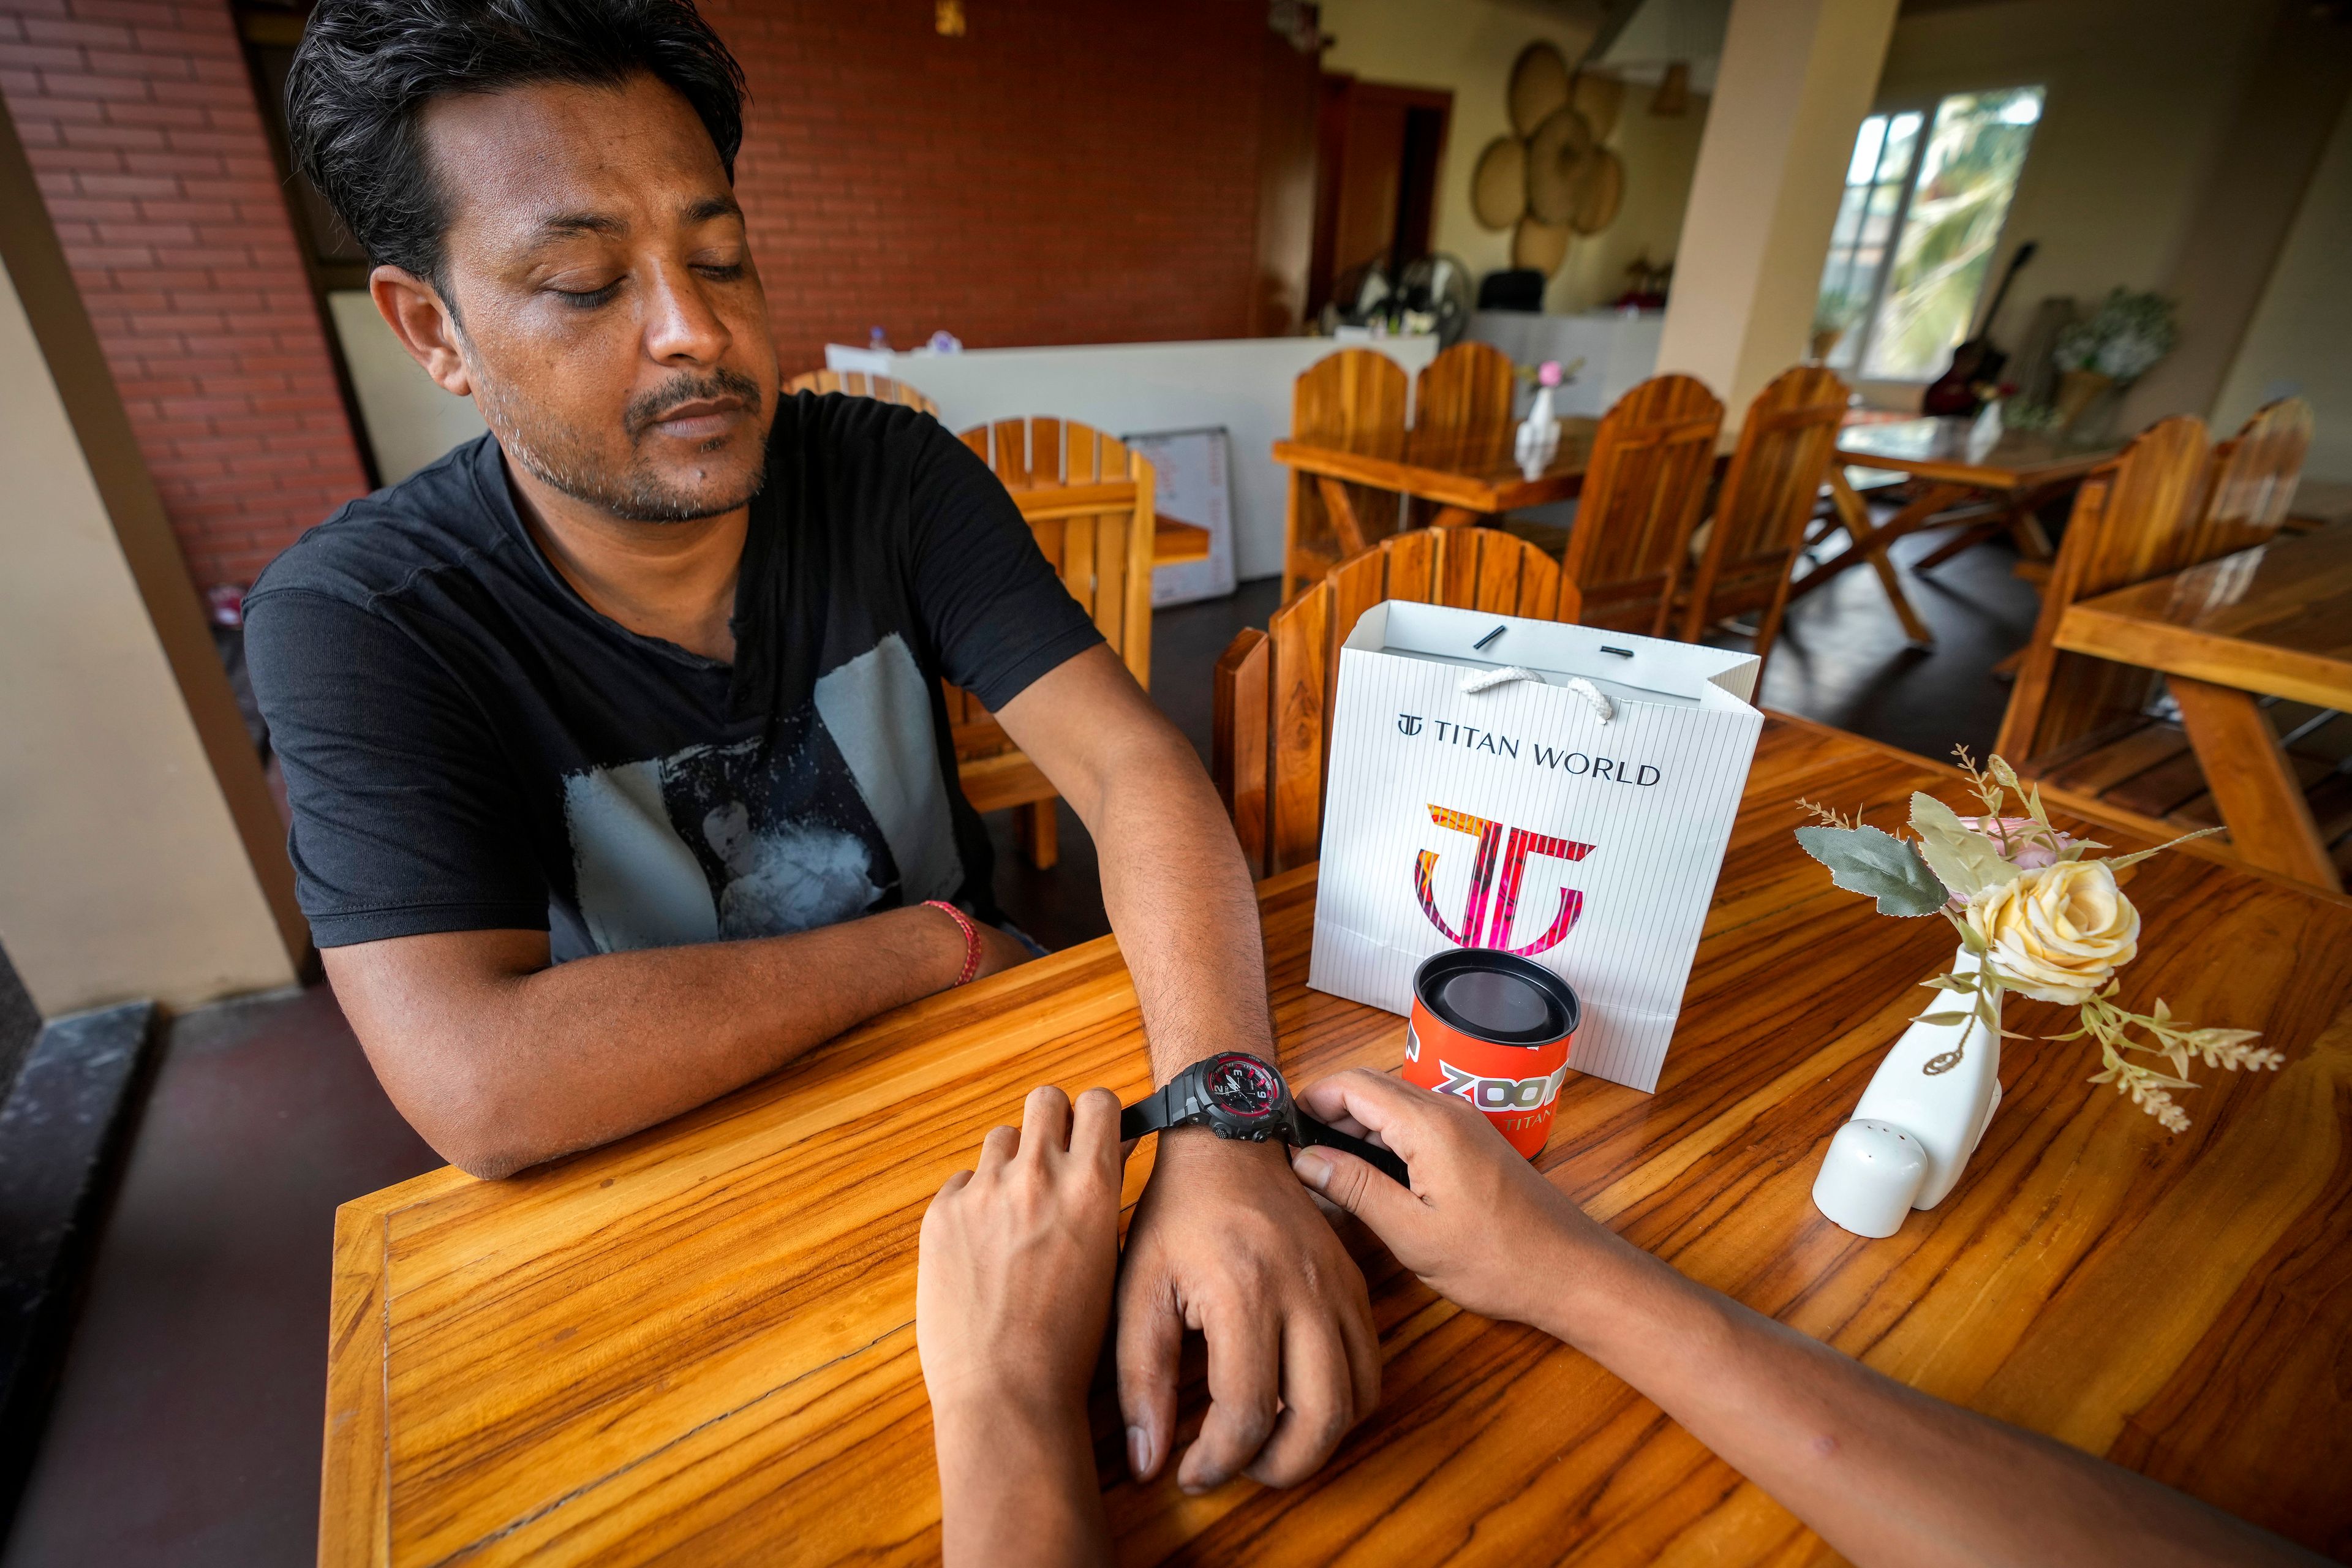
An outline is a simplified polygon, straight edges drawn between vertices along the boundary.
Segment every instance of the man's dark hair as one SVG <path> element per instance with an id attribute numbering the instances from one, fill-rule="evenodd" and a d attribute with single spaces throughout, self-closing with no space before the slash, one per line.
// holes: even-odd
<path id="1" fill-rule="evenodd" d="M 648 73 L 683 95 L 707 129 L 730 181 L 742 132 L 743 75 L 738 63 L 688 0 L 323 0 L 312 14 L 291 67 L 287 89 L 287 117 L 296 165 L 324 195 L 374 263 L 398 266 L 439 286 L 442 241 L 450 207 L 428 164 L 418 122 L 432 99 L 454 93 L 488 93 L 543 81 L 620 87 L 634 74 Z"/>

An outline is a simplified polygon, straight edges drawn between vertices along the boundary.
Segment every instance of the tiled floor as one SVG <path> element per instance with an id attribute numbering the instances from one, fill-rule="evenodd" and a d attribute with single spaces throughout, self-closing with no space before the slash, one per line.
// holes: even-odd
<path id="1" fill-rule="evenodd" d="M 176 1022 L 105 1238 L 40 1460 L 1 1560 L 7 1568 L 272 1568 L 313 1559 L 331 1215 L 337 1204 L 438 1163 L 386 1101 L 330 995 L 322 991 L 211 1008 Z M 1799 607 L 1767 671 L 1764 701 L 1938 757 L 1957 741 L 1987 749 L 2008 691 L 1986 671 L 2026 637 L 2037 601 L 2011 574 L 2005 546 L 1971 552 L 1914 584 L 1915 601 L 1940 638 L 1933 653 L 1907 649 L 1870 573 L 1853 572 Z M 1158 699 L 1206 755 L 1213 660 L 1239 626 L 1265 624 L 1274 585 L 1261 583 L 1227 601 L 1160 612 L 1153 643 Z M 1000 831 L 1000 895 L 1014 920 L 1054 946 L 1103 932 L 1092 845 L 1065 807 L 1062 864 L 1048 874 L 1024 868 Z M 1926 548 L 1915 540 L 1896 548 L 1906 560 Z"/>

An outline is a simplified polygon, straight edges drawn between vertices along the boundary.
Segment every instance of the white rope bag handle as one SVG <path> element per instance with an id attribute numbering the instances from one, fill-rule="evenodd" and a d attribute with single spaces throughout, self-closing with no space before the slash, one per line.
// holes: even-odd
<path id="1" fill-rule="evenodd" d="M 1458 685 L 1458 690 L 1465 695 L 1481 693 L 1515 681 L 1530 680 L 1544 684 L 1544 678 L 1540 673 L 1522 666 L 1511 665 L 1486 670 L 1465 671 Z M 1577 676 L 1563 683 L 1563 689 L 1583 698 L 1591 707 L 1599 722 L 1606 726 L 1614 717 L 1614 703 L 1591 679 Z"/>

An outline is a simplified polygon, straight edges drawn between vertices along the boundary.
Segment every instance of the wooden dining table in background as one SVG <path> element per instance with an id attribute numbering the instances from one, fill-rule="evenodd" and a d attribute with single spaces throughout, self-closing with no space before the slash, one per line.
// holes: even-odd
<path id="1" fill-rule="evenodd" d="M 1580 491 L 1599 420 L 1570 416 L 1559 421 L 1560 438 L 1551 462 L 1533 479 L 1528 479 L 1513 456 L 1516 425 L 1503 424 L 1462 433 L 1428 436 L 1408 431 L 1402 458 L 1384 458 L 1297 439 L 1277 439 L 1271 447 L 1275 460 L 1317 479 L 1318 491 L 1350 556 L 1391 531 L 1388 519 L 1367 528 L 1346 488 L 1349 483 L 1435 504 L 1430 526 L 1449 527 L 1476 524 L 1507 511 L 1571 499 Z"/>
<path id="2" fill-rule="evenodd" d="M 2080 442 L 2051 433 L 2003 430 L 1989 440 L 1968 416 L 1946 416 L 1853 423 L 1842 431 L 1828 478 L 1833 504 L 1850 539 L 1844 550 L 1794 578 L 1788 596 L 1792 604 L 1857 564 L 1872 565 L 1911 642 L 1932 647 L 1934 636 L 1907 599 L 1887 549 L 1895 541 L 1930 527 L 1959 526 L 1962 531 L 1916 563 L 1914 570 L 1927 570 L 2000 531 L 2011 532 L 2027 561 L 2046 563 L 2053 552 L 2036 514 L 2039 508 L 2076 483 L 2121 448 L 2118 441 Z M 1863 500 L 1843 469 L 1848 467 L 1902 473 L 1922 481 L 1916 494 L 1883 524 L 1874 524 Z M 1973 499 L 1979 505 L 1948 517 Z"/>
<path id="3" fill-rule="evenodd" d="M 1881 918 L 1796 847 L 1797 796 L 1834 801 L 1891 825 L 1916 787 L 1968 805 L 1951 771 L 1801 721 L 1767 721 L 1662 1081 L 1654 1095 L 1571 1075 L 1541 1170 L 1603 1222 L 1709 1284 L 1916 1387 L 2101 1454 L 2326 1552 L 2352 1551 L 2352 1496 L 2341 1470 L 2352 1405 L 2341 1350 L 2352 1336 L 2352 904 L 2180 851 L 2129 873 L 2146 923 L 2125 1000 L 2264 1034 L 2289 1059 L 2279 1074 L 2203 1073 L 2179 1137 L 2086 1078 L 2098 1064 L 2053 1006 L 2013 1004 L 2001 1105 L 1958 1190 L 1885 1241 L 1857 1238 L 1819 1215 L 1808 1196 L 1823 1149 L 1954 945 L 1945 921 Z M 758 1084 L 637 1137 L 492 1184 L 445 1169 L 342 1206 L 337 1220 L 320 1543 L 322 1564 L 925 1562 L 940 1549 L 930 1424 L 912 1331 L 918 1225 L 932 1194 L 1038 1081 L 1145 1092 L 1143 1030 L 1116 943 L 1108 937 L 881 1017 Z M 1120 1563 L 1791 1563 L 1832 1558 L 1793 1518 L 1597 1364 L 1528 1329 L 1478 1320 L 1431 1293 L 1349 1222 L 1342 1231 L 1367 1274 L 1384 1359 L 1382 1400 L 1312 1480 L 1281 1492 L 1238 1480 L 1202 1497 L 1128 1480 L 1107 1379 L 1092 1400 L 1096 1452 Z M 1295 1079 L 1400 1063 L 1404 1021 L 1306 987 L 1316 882 L 1308 867 L 1260 888 L 1279 1051 Z M 1186 1441 L 1205 1407 L 1195 1356 L 1181 1405 Z M 1149 1168 L 1148 1142 L 1129 1163 L 1130 1204 Z"/>
<path id="4" fill-rule="evenodd" d="M 2056 647 L 2162 672 L 2180 710 L 2185 732 L 2236 851 L 2252 863 L 2333 891 L 2344 884 L 2331 845 L 2352 835 L 2352 777 L 2309 778 L 2283 745 L 2258 699 L 2272 697 L 2331 710 L 2352 710 L 2352 528 L 2339 525 L 2298 538 L 2285 537 L 2180 572 L 2067 606 L 2054 635 Z M 2315 783 L 2322 818 L 2305 791 Z"/>

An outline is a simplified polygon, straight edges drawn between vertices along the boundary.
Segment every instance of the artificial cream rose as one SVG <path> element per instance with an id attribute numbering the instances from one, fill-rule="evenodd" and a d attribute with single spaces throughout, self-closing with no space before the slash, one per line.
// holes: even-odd
<path id="1" fill-rule="evenodd" d="M 1990 949 L 1990 959 L 2008 988 L 2036 999 L 2074 1006 L 2088 1000 L 2106 984 L 2115 969 L 2136 955 L 2140 921 L 2137 910 L 2120 891 L 2110 867 L 2103 861 L 2077 860 L 2029 869 L 2005 883 L 1981 891 L 1969 901 L 1964 919 Z"/>

